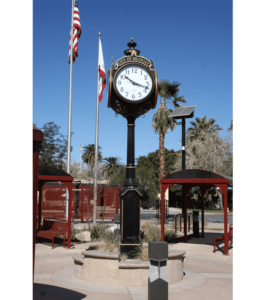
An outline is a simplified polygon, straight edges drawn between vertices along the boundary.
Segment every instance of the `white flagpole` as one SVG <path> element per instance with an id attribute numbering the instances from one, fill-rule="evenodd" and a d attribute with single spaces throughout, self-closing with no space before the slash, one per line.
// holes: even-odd
<path id="1" fill-rule="evenodd" d="M 93 216 L 93 224 L 95 227 L 96 223 L 96 219 L 97 203 L 97 179 L 98 159 L 98 133 L 99 113 L 99 80 L 102 80 L 101 78 L 99 79 L 99 66 L 97 66 L 98 70 L 97 75 L 97 88 L 96 115 L 96 125 L 95 144 L 95 157 L 94 176 L 94 197 Z M 98 36 L 99 36 L 98 55 L 98 59 L 99 57 L 100 39 L 101 34 L 99 31 Z"/>
<path id="2" fill-rule="evenodd" d="M 69 93 L 69 101 L 68 120 L 68 135 L 67 154 L 67 173 L 70 173 L 70 169 L 71 151 L 71 121 L 72 101 L 72 73 L 73 53 L 73 19 L 74 5 L 74 1 L 76 0 L 72 0 L 72 5 L 71 24 L 71 31 L 70 29 L 71 35 L 71 41 L 70 60 L 70 74 Z M 67 187 L 66 190 L 66 208 L 65 210 L 66 214 L 65 219 L 68 220 L 68 209 L 69 195 Z"/>

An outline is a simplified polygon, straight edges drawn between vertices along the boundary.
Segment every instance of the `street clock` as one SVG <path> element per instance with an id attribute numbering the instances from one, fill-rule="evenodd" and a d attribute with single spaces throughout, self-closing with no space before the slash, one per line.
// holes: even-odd
<path id="1" fill-rule="evenodd" d="M 141 201 L 143 198 L 143 192 L 138 187 L 138 183 L 135 177 L 135 125 L 135 121 L 139 116 L 143 115 L 156 107 L 158 91 L 158 80 L 157 73 L 154 69 L 154 62 L 139 56 L 140 51 L 135 49 L 136 43 L 132 40 L 126 45 L 130 48 L 124 51 L 125 56 L 117 60 L 116 64 L 112 61 L 112 66 L 108 72 L 108 107 L 111 107 L 116 113 L 121 115 L 127 119 L 127 155 L 126 176 L 123 187 L 120 191 L 120 227 L 121 238 L 120 249 L 121 253 L 127 253 L 128 257 L 133 257 L 135 251 L 135 247 L 141 246 L 140 239 L 140 213 Z M 124 139 L 122 136 L 120 142 Z"/>
<path id="2" fill-rule="evenodd" d="M 130 48 L 124 51 L 125 56 L 117 60 L 116 65 L 112 60 L 112 66 L 108 72 L 108 107 L 110 107 L 118 114 L 120 114 L 126 117 L 131 114 L 133 114 L 137 117 L 144 114 L 150 110 L 155 108 L 157 100 L 158 82 L 157 72 L 154 69 L 154 65 L 153 61 L 139 56 L 140 52 L 139 50 L 134 49 L 137 44 L 132 40 L 126 45 Z"/>

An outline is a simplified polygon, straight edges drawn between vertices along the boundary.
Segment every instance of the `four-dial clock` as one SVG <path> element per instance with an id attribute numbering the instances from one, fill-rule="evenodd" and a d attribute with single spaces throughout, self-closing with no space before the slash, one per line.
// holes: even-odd
<path id="1" fill-rule="evenodd" d="M 136 64 L 130 64 L 123 67 L 115 74 L 114 83 L 114 88 L 116 92 L 120 97 L 126 101 L 133 102 L 144 101 L 149 97 L 152 92 L 154 87 L 153 78 L 149 70 L 143 66 Z"/>

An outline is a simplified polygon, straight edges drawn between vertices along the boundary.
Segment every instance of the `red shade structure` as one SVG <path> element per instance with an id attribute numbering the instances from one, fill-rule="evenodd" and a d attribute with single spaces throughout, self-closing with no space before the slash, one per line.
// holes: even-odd
<path id="1" fill-rule="evenodd" d="M 55 168 L 44 166 L 39 166 L 39 149 L 40 145 L 43 141 L 43 132 L 35 126 L 32 126 L 32 166 L 31 189 L 32 223 L 31 239 L 32 251 L 31 261 L 15 261 L 16 257 L 14 257 L 14 261 L 0 261 L 0 299 L 19 299 L 19 297 L 25 299 L 32 299 L 33 295 L 34 270 L 35 254 L 36 228 L 36 216 L 37 194 L 38 189 L 47 181 L 60 181 L 64 183 L 68 189 L 71 199 L 73 177 L 61 170 Z M 70 248 L 71 238 L 71 222 L 71 218 L 68 217 L 68 236 L 68 240 L 67 247 Z M 68 211 L 71 212 L 70 208 Z"/>
<path id="2" fill-rule="evenodd" d="M 39 166 L 38 184 L 39 198 L 39 216 L 41 216 L 41 210 L 42 190 L 45 183 L 46 182 L 51 182 L 58 181 L 62 183 L 67 187 L 69 194 L 69 199 L 72 199 L 72 189 L 73 177 L 69 174 L 64 171 L 63 170 L 48 166 L 41 166 L 43 165 Z M 68 223 L 67 228 L 68 226 L 67 233 L 67 248 L 70 248 L 71 244 L 71 201 L 68 201 Z M 39 218 L 39 224 L 38 228 L 40 228 L 40 224 L 41 218 Z"/>
<path id="3" fill-rule="evenodd" d="M 161 241 L 164 241 L 164 195 L 167 189 L 174 184 L 178 184 L 182 185 L 182 193 L 184 193 L 183 211 L 184 217 L 184 242 L 187 243 L 187 204 L 186 197 L 190 189 L 195 186 L 199 186 L 201 188 L 202 218 L 201 216 L 202 230 L 202 237 L 204 237 L 204 195 L 209 188 L 214 187 L 219 187 L 221 191 L 224 196 L 224 234 L 225 238 L 224 243 L 224 253 L 228 256 L 227 221 L 227 202 L 228 186 L 232 185 L 232 180 L 225 177 L 216 173 L 210 171 L 197 169 L 186 169 L 169 174 L 164 177 L 160 179 L 161 189 Z"/>
<path id="4" fill-rule="evenodd" d="M 48 182 L 43 185 L 41 196 L 42 201 L 41 206 L 41 210 L 38 215 L 39 219 L 49 218 L 50 219 L 64 219 L 65 215 L 66 189 L 65 185 L 59 182 Z M 92 184 L 81 183 L 80 181 L 74 181 L 72 187 L 72 199 L 70 199 L 71 205 L 71 219 L 81 219 L 81 224 L 85 219 L 90 223 L 90 219 L 93 218 L 94 187 Z M 113 184 L 109 186 L 102 184 L 97 186 L 97 219 L 102 218 L 102 224 L 106 218 L 114 220 L 114 215 L 118 214 L 119 200 L 119 194 L 120 186 L 117 184 Z"/>

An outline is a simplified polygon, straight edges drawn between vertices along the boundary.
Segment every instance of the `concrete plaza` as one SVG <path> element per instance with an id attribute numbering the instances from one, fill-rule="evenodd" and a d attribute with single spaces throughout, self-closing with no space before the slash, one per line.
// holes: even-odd
<path id="1" fill-rule="evenodd" d="M 147 300 L 147 288 L 143 287 L 109 287 L 101 285 L 87 283 L 74 277 L 74 262 L 72 256 L 75 253 L 81 253 L 84 249 L 64 249 L 61 244 L 55 244 L 55 249 L 51 249 L 51 243 L 45 242 L 36 244 L 35 257 L 34 295 L 33 300 L 43 299 L 56 300 L 66 299 L 73 300 L 85 299 L 94 300 L 112 300 L 116 299 L 125 300 Z M 232 299 L 233 292 L 232 288 L 233 276 L 233 249 L 230 249 L 228 257 L 224 255 L 219 251 L 213 253 L 213 239 L 222 235 L 222 231 L 214 224 L 208 223 L 205 232 L 205 238 L 190 238 L 187 243 L 170 244 L 171 249 L 183 250 L 186 251 L 184 266 L 185 275 L 183 280 L 175 284 L 169 286 L 169 299 L 200 300 L 214 299 L 219 300 L 225 299 L 226 300 Z"/>

